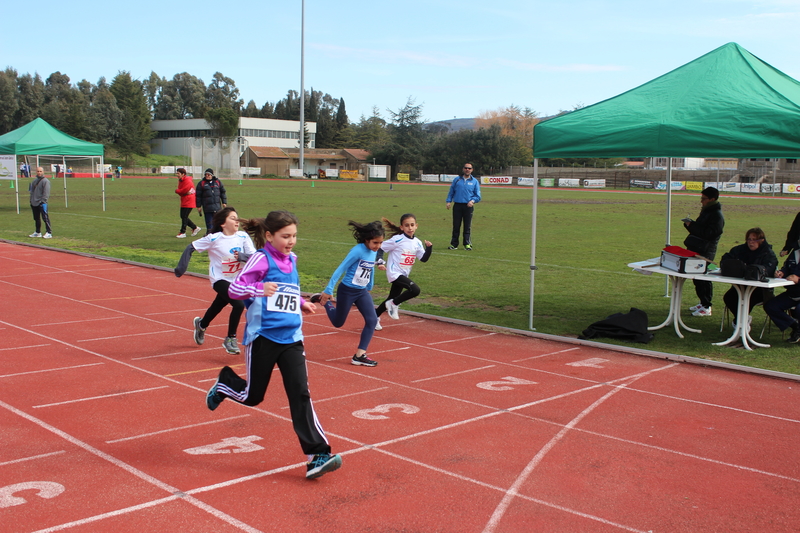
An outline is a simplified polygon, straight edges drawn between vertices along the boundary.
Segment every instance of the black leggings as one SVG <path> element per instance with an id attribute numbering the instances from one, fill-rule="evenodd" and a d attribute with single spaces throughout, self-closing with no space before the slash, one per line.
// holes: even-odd
<path id="1" fill-rule="evenodd" d="M 200 325 L 204 329 L 208 327 L 215 317 L 223 310 L 226 305 L 230 304 L 232 308 L 230 313 L 227 336 L 230 337 L 235 337 L 242 314 L 245 308 L 243 301 L 230 298 L 228 294 L 228 289 L 231 283 L 222 279 L 213 284 L 213 289 L 217 292 L 217 296 L 208 309 L 202 319 Z"/>
<path id="2" fill-rule="evenodd" d="M 386 301 L 393 300 L 396 305 L 399 305 L 404 302 L 418 296 L 421 292 L 419 286 L 407 277 L 403 275 L 401 275 L 392 282 L 389 295 L 379 306 L 376 310 L 377 317 L 386 312 Z"/>

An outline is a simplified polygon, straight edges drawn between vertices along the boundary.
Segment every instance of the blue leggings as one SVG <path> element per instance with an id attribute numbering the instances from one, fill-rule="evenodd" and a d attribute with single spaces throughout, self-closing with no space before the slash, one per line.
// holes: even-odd
<path id="1" fill-rule="evenodd" d="M 334 327 L 338 328 L 344 325 L 353 304 L 355 304 L 364 319 L 365 323 L 364 327 L 361 333 L 358 349 L 366 351 L 373 336 L 377 322 L 377 317 L 373 300 L 371 295 L 367 289 L 353 288 L 340 283 L 336 290 L 336 306 L 330 303 L 326 303 L 325 308 L 329 319 Z"/>

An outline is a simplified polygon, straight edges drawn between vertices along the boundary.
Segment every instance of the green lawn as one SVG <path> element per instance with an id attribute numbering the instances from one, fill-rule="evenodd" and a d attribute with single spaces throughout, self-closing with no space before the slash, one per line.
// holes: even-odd
<path id="1" fill-rule="evenodd" d="M 452 217 L 445 208 L 446 184 L 351 183 L 342 181 L 226 180 L 229 201 L 243 217 L 259 217 L 274 209 L 292 210 L 301 220 L 297 250 L 304 292 L 320 291 L 354 242 L 346 223 L 351 219 L 365 223 L 384 216 L 396 222 L 405 211 L 416 214 L 420 227 L 418 236 L 435 244 L 430 262 L 416 264 L 412 276 L 422 289 L 422 297 L 403 304 L 404 309 L 526 330 L 529 324 L 531 212 L 532 191 L 528 188 L 483 187 L 483 201 L 476 207 L 473 229 L 474 252 L 447 250 Z M 651 324 L 661 323 L 668 311 L 664 277 L 635 274 L 625 264 L 658 256 L 665 240 L 665 193 L 614 191 L 563 191 L 540 188 L 533 325 L 539 332 L 575 337 L 592 322 L 636 306 L 649 314 Z M 125 179 L 105 181 L 107 210 L 103 212 L 99 179 L 68 179 L 68 209 L 65 205 L 63 180 L 53 180 L 50 206 L 55 238 L 36 243 L 172 267 L 190 240 L 174 239 L 179 229 L 179 199 L 174 193 L 176 179 Z M 723 285 L 715 287 L 713 318 L 683 317 L 687 325 L 705 330 L 680 340 L 671 329 L 660 330 L 646 349 L 687 355 L 800 374 L 800 347 L 786 344 L 775 327 L 764 338 L 775 347 L 751 351 L 710 345 L 728 337 L 730 330 L 720 333 Z M 794 199 L 765 197 L 731 198 L 721 197 L 726 224 L 718 256 L 743 241 L 746 229 L 761 225 L 777 252 L 800 205 Z M 14 189 L 0 188 L 0 238 L 26 242 L 33 229 L 25 182 L 21 182 L 21 215 L 16 214 Z M 698 216 L 699 194 L 673 194 L 672 244 L 681 244 L 686 233 L 679 219 L 687 215 Z M 385 276 L 379 272 L 373 294 L 377 301 L 389 291 Z M 207 273 L 205 255 L 195 254 L 190 270 Z M 697 303 L 691 284 L 686 285 L 684 308 Z M 765 316 L 759 307 L 753 312 L 758 334 Z"/>

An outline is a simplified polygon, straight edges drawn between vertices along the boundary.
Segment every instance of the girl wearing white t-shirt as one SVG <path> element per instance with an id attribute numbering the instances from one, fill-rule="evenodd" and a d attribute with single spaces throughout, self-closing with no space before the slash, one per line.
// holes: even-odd
<path id="1" fill-rule="evenodd" d="M 223 346 L 229 354 L 239 354 L 240 350 L 237 341 L 236 332 L 245 307 L 243 302 L 229 297 L 228 288 L 249 257 L 256 252 L 252 239 L 245 231 L 239 231 L 239 220 L 237 212 L 233 207 L 227 206 L 214 214 L 211 232 L 187 246 L 174 272 L 179 277 L 184 274 L 188 266 L 191 256 L 196 251 L 209 253 L 209 275 L 213 288 L 217 295 L 202 318 L 196 316 L 193 321 L 194 339 L 198 345 L 204 344 L 204 333 L 215 317 L 229 304 L 232 308 L 229 319 L 227 335 L 223 342 Z"/>
<path id="2" fill-rule="evenodd" d="M 384 240 L 378 253 L 379 263 L 384 252 L 388 254 L 385 265 L 377 266 L 382 270 L 386 270 L 388 280 L 391 284 L 390 292 L 386 300 L 375 310 L 379 320 L 375 330 L 381 330 L 380 317 L 384 311 L 388 311 L 390 318 L 399 319 L 398 308 L 400 304 L 420 294 L 420 289 L 409 277 L 412 267 L 417 259 L 423 262 L 427 262 L 432 252 L 432 242 L 425 240 L 424 245 L 415 235 L 418 228 L 416 217 L 410 213 L 402 214 L 399 227 L 385 218 L 382 219 L 387 230 L 392 236 Z"/>

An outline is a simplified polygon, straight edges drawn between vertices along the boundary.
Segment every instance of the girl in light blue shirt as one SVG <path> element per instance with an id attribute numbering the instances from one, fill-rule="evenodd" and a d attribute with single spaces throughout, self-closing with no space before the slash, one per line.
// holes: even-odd
<path id="1" fill-rule="evenodd" d="M 323 304 L 333 327 L 340 328 L 346 321 L 351 308 L 354 303 L 365 320 L 357 351 L 350 362 L 354 365 L 375 367 L 377 362 L 369 358 L 366 353 L 378 320 L 373 300 L 369 292 L 373 286 L 373 276 L 377 252 L 384 239 L 384 231 L 381 221 L 375 221 L 364 225 L 349 220 L 353 235 L 358 243 L 349 253 L 334 272 L 323 293 L 312 294 L 311 302 Z M 330 302 L 335 285 L 342 278 L 336 290 L 336 306 Z"/>

